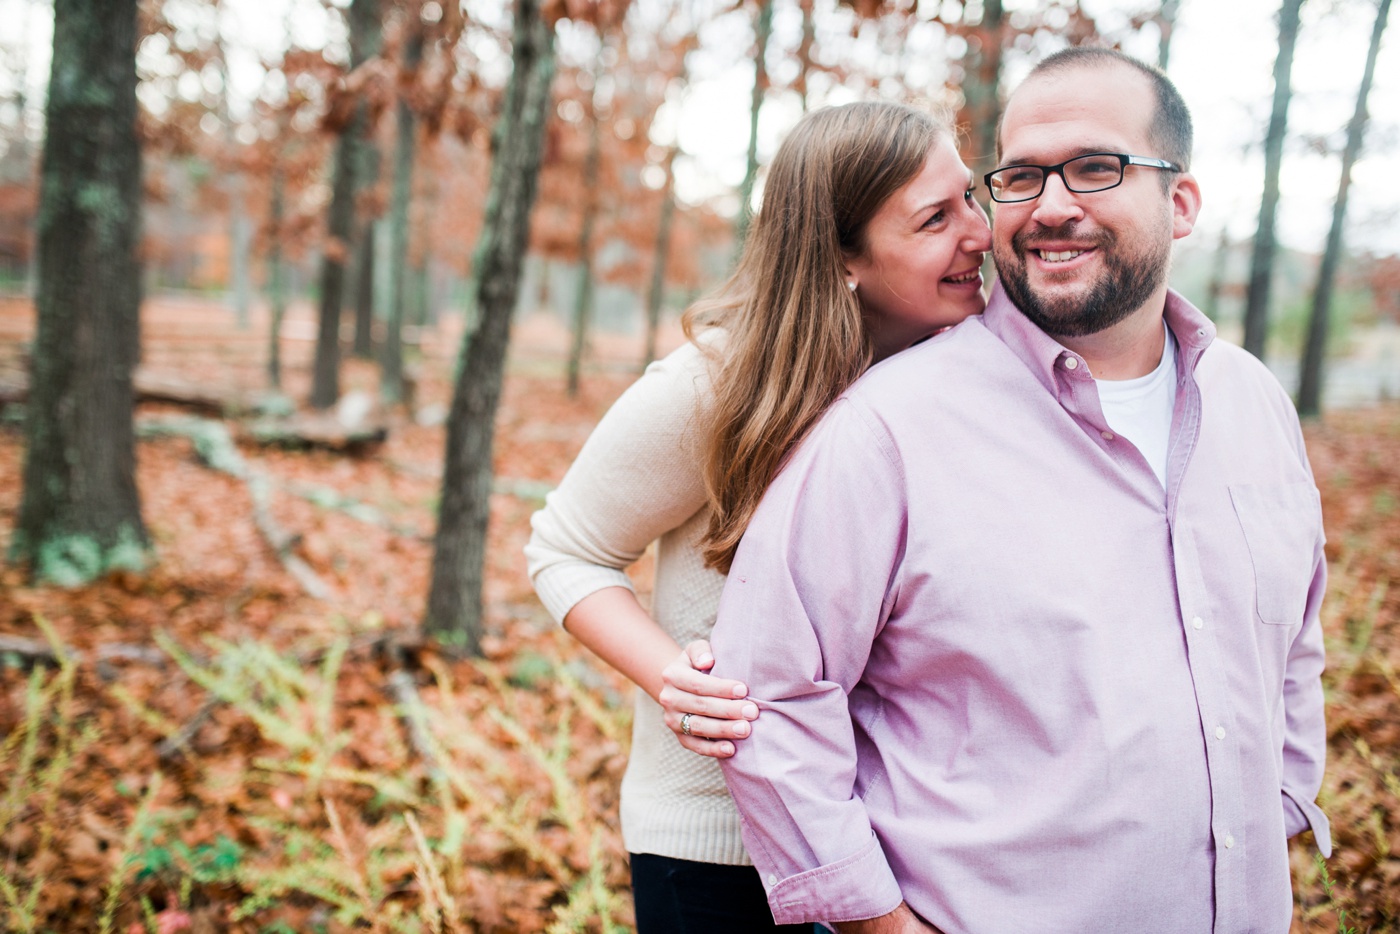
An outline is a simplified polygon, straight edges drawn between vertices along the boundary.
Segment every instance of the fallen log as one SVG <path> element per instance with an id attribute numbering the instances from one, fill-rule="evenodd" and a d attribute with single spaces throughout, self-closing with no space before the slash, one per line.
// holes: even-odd
<path id="1" fill-rule="evenodd" d="M 172 404 L 209 414 L 235 416 L 248 413 L 256 408 L 256 399 L 248 393 L 235 387 L 212 385 L 206 382 L 194 382 L 173 374 L 154 371 L 139 366 L 133 374 L 133 387 L 137 402 L 158 402 Z"/>
<path id="2" fill-rule="evenodd" d="M 135 661 L 147 664 L 164 664 L 165 655 L 157 649 L 146 646 L 118 643 L 100 646 L 93 653 L 87 653 L 67 647 L 56 648 L 49 642 L 8 634 L 0 634 L 0 656 L 10 655 L 29 665 L 58 665 L 65 658 L 75 663 L 82 663 L 88 660 L 88 654 L 101 666 L 113 660 Z"/>
<path id="3" fill-rule="evenodd" d="M 261 403 L 258 395 L 232 386 L 212 385 L 206 382 L 194 382 L 174 374 L 138 367 L 132 374 L 134 401 L 167 403 L 207 414 L 237 416 L 256 411 Z M 26 402 L 29 390 L 29 377 L 26 371 L 7 375 L 0 382 L 0 405 Z"/>

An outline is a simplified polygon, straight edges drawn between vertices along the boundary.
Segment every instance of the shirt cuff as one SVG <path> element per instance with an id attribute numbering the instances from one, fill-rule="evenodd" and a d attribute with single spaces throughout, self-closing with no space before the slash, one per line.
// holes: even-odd
<path id="1" fill-rule="evenodd" d="M 1286 836 L 1290 838 L 1305 830 L 1312 829 L 1319 852 L 1324 857 L 1330 857 L 1332 850 L 1330 834 L 1330 822 L 1313 800 L 1297 800 L 1285 788 L 1282 792 L 1282 799 Z"/>
<path id="2" fill-rule="evenodd" d="M 868 844 L 856 853 L 836 862 L 809 870 L 768 885 L 768 898 L 775 922 L 779 924 L 797 924 L 809 922 L 841 922 L 875 918 L 893 911 L 904 901 L 900 889 L 876 837 L 872 834 Z"/>

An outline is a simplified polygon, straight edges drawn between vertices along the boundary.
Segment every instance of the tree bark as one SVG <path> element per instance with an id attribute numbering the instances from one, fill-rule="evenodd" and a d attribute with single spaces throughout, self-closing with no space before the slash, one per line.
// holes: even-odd
<path id="1" fill-rule="evenodd" d="M 678 147 L 673 146 L 669 151 L 665 164 L 666 178 L 662 193 L 662 203 L 658 223 L 651 279 L 648 293 L 646 315 L 645 359 L 642 365 L 643 370 L 656 358 L 661 309 L 664 296 L 665 272 L 670 250 L 670 242 L 675 210 L 674 183 L 673 169 Z"/>
<path id="2" fill-rule="evenodd" d="M 587 343 L 587 337 L 592 311 L 594 285 L 593 278 L 594 245 L 593 241 L 600 204 L 598 189 L 601 154 L 601 128 L 595 100 L 590 92 L 588 111 L 589 127 L 589 142 L 585 160 L 583 179 L 584 201 L 578 248 L 580 268 L 574 302 L 570 351 L 567 364 L 567 394 L 572 400 L 579 394 L 582 359 Z M 595 88 L 602 66 L 599 60 L 595 65 L 593 75 Z"/>
<path id="3" fill-rule="evenodd" d="M 429 274 L 429 263 L 426 256 L 426 244 L 422 255 L 413 267 L 414 290 L 413 295 L 412 320 L 415 325 L 421 327 L 435 322 L 437 316 L 433 310 L 432 293 L 432 280 Z"/>
<path id="4" fill-rule="evenodd" d="M 1212 258 L 1209 278 L 1202 310 L 1211 321 L 1218 321 L 1220 298 L 1225 286 L 1225 279 L 1231 246 L 1229 238 L 1228 227 L 1222 227 L 1218 243 Z"/>
<path id="5" fill-rule="evenodd" d="M 760 112 L 770 83 L 766 67 L 766 53 L 772 30 L 774 0 L 759 0 L 755 24 L 754 81 L 751 97 L 750 124 L 746 173 L 740 189 L 740 201 L 735 234 L 735 257 L 741 252 L 752 217 L 752 198 L 758 170 L 757 139 Z"/>
<path id="6" fill-rule="evenodd" d="M 407 279 L 409 271 L 409 221 L 416 136 L 416 117 L 402 91 L 397 102 L 396 119 L 396 141 L 391 209 L 391 258 L 389 266 L 389 311 L 381 364 L 381 396 L 386 403 L 396 405 L 405 399 L 402 333 L 408 296 Z M 403 52 L 401 84 L 411 81 L 421 62 L 424 46 L 424 36 L 417 8 L 411 7 L 408 39 Z"/>
<path id="7" fill-rule="evenodd" d="M 1380 0 L 1354 113 L 1349 123 L 1338 190 L 1332 219 L 1312 304 L 1307 337 L 1302 355 L 1298 404 L 1300 414 L 1306 417 L 1320 414 L 1327 335 L 1330 316 L 1330 302 L 1337 269 L 1341 259 L 1346 211 L 1353 167 L 1361 152 L 1368 120 L 1367 101 L 1373 81 L 1377 58 L 1388 15 L 1391 0 Z"/>
<path id="8" fill-rule="evenodd" d="M 352 354 L 361 359 L 373 359 L 375 354 L 373 330 L 375 314 L 376 279 L 381 251 L 377 237 L 378 215 L 363 210 L 363 196 L 378 185 L 382 160 L 373 120 L 368 118 L 368 105 L 362 102 L 358 107 L 365 116 L 355 145 L 356 155 L 355 181 L 357 212 L 362 214 L 357 241 L 356 280 L 354 295 L 354 331 Z M 382 43 L 382 23 L 378 13 L 366 17 L 361 25 L 361 41 L 368 58 L 379 54 Z"/>
<path id="9" fill-rule="evenodd" d="M 136 0 L 55 0 L 55 21 L 38 218 L 37 328 L 34 345 L 21 505 L 11 552 L 40 578 L 75 586 L 116 567 L 139 569 L 150 557 L 135 478 L 132 372 L 139 358 L 141 154 L 136 134 Z"/>
<path id="10" fill-rule="evenodd" d="M 252 235 L 251 224 L 245 209 L 246 185 L 242 165 L 228 165 L 225 187 L 229 210 L 229 238 L 230 260 L 229 275 L 231 282 L 236 322 L 239 330 L 248 330 L 251 325 L 251 290 L 250 259 Z M 216 27 L 215 44 L 216 60 L 221 82 L 218 110 L 219 119 L 223 126 L 225 158 L 233 162 L 239 147 L 235 134 L 230 102 L 230 78 L 221 25 Z M 220 3 L 216 1 L 215 17 L 220 15 Z"/>
<path id="11" fill-rule="evenodd" d="M 1170 49 L 1181 0 L 1162 0 L 1156 20 L 1159 28 L 1158 68 L 1166 72 L 1170 57 Z"/>
<path id="12" fill-rule="evenodd" d="M 356 240 L 356 258 L 353 266 L 355 283 L 353 297 L 354 319 L 355 326 L 351 354 L 361 359 L 372 359 L 374 355 L 373 329 L 376 262 L 376 219 L 366 218 L 360 227 Z M 370 164 L 366 161 L 360 165 L 362 170 L 367 170 Z M 359 178 L 368 182 L 370 175 L 360 174 Z"/>
<path id="13" fill-rule="evenodd" d="M 799 0 L 802 17 L 802 31 L 797 54 L 799 71 L 796 87 L 798 91 L 803 114 L 809 112 L 809 79 L 812 69 L 812 52 L 815 42 L 815 17 L 814 12 L 815 0 Z"/>
<path id="14" fill-rule="evenodd" d="M 552 26 L 544 20 L 539 0 L 518 0 L 513 26 L 513 71 L 505 93 L 504 109 L 493 131 L 493 162 L 484 221 L 473 264 L 479 326 L 465 338 L 447 430 L 447 445 L 431 584 L 423 629 L 448 644 L 479 655 L 482 628 L 485 551 L 491 485 L 494 421 L 503 383 L 505 356 L 529 231 L 530 212 L 536 196 L 554 66 Z"/>
<path id="15" fill-rule="evenodd" d="M 1286 134 L 1287 113 L 1291 97 L 1291 70 L 1299 23 L 1300 10 L 1304 0 L 1283 0 L 1279 16 L 1279 48 L 1274 67 L 1274 91 L 1272 111 L 1265 142 L 1265 179 L 1258 226 L 1254 241 L 1244 320 L 1244 348 L 1262 359 L 1265 352 L 1274 255 L 1276 251 L 1275 228 L 1283 145 Z"/>
<path id="16" fill-rule="evenodd" d="M 975 179 L 981 179 L 985 173 L 996 167 L 996 134 L 1001 105 L 999 86 L 1002 67 L 1004 38 L 1003 34 L 1004 12 L 1002 0 L 987 0 L 983 6 L 982 21 L 975 34 L 980 41 L 980 48 L 970 48 L 964 60 L 965 81 L 963 89 L 970 126 L 970 148 L 967 161 Z M 977 185 L 978 195 L 986 201 L 985 186 Z"/>
<path id="17" fill-rule="evenodd" d="M 286 310 L 286 295 L 285 272 L 281 244 L 281 234 L 284 216 L 284 171 L 278 166 L 273 170 L 270 215 L 270 242 L 268 256 L 268 288 L 270 313 L 267 374 L 270 386 L 275 389 L 281 389 L 280 331 Z"/>
<path id="18" fill-rule="evenodd" d="M 335 404 L 339 396 L 339 336 L 345 284 L 346 261 L 350 250 L 355 218 L 357 152 L 368 118 L 365 106 L 357 105 L 353 119 L 342 131 L 335 150 L 331 201 L 328 211 L 327 247 L 322 259 L 319 320 L 310 406 L 324 410 Z M 350 23 L 350 67 L 352 71 L 378 50 L 370 48 L 369 40 L 378 33 L 379 0 L 352 0 L 348 15 Z"/>

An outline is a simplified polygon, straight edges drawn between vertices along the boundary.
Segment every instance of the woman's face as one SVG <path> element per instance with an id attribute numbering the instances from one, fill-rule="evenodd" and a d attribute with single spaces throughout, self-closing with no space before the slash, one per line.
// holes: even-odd
<path id="1" fill-rule="evenodd" d="M 985 305 L 980 272 L 983 255 L 992 246 L 987 216 L 972 195 L 971 173 L 958 156 L 951 139 L 944 137 L 932 148 L 922 170 L 881 205 L 866 227 L 866 250 L 862 256 L 846 258 L 847 282 L 854 282 L 872 337 L 876 360 L 882 359 L 924 337 L 982 311 Z"/>

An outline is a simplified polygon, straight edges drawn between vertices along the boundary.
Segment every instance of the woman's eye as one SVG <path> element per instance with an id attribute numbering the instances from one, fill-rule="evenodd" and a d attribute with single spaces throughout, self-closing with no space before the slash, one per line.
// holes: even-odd
<path id="1" fill-rule="evenodd" d="M 941 222 L 945 217 L 944 212 L 939 211 L 929 217 L 923 224 L 924 227 L 929 227 Z"/>

